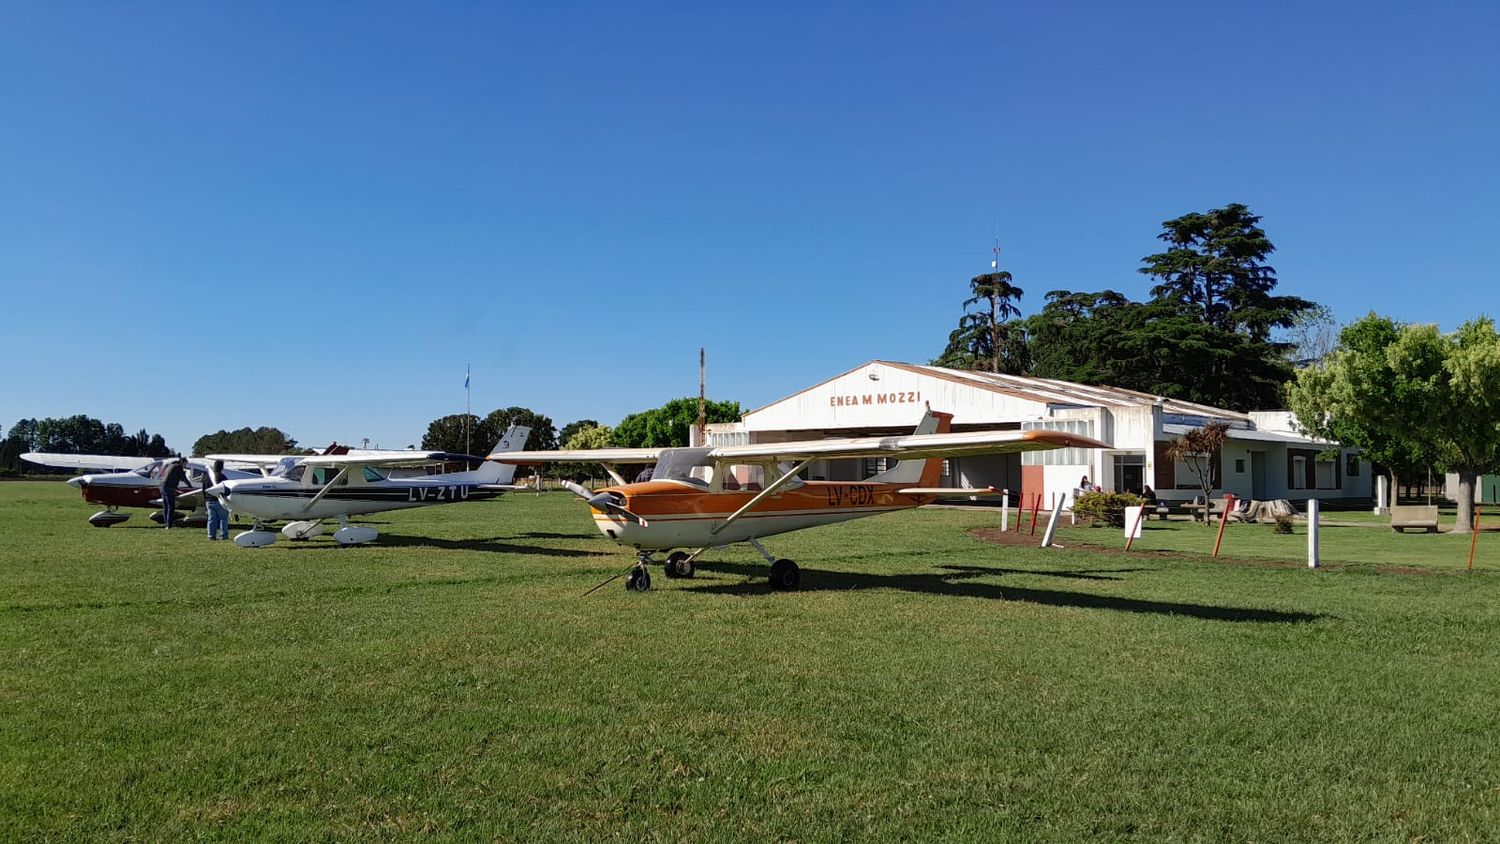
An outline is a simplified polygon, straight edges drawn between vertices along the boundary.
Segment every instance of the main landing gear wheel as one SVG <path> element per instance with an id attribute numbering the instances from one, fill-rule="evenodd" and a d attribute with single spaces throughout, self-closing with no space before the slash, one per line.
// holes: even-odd
<path id="1" fill-rule="evenodd" d="M 631 571 L 627 577 L 625 583 L 626 589 L 630 591 L 643 592 L 648 591 L 651 587 L 651 581 L 649 572 L 642 566 Z"/>
<path id="2" fill-rule="evenodd" d="M 770 566 L 769 581 L 772 590 L 791 590 L 797 588 L 800 582 L 800 571 L 798 567 L 791 559 L 778 559 Z"/>
<path id="3" fill-rule="evenodd" d="M 695 571 L 695 567 L 690 554 L 683 551 L 675 551 L 668 556 L 664 564 L 665 573 L 668 578 L 693 578 Z"/>

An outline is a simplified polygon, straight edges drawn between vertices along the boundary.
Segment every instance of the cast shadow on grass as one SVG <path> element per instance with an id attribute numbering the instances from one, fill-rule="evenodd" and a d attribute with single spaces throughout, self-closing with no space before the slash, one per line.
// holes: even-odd
<path id="1" fill-rule="evenodd" d="M 448 539 L 390 534 L 381 534 L 375 544 L 390 547 L 426 547 L 499 553 L 572 558 L 585 557 L 612 556 L 609 551 L 549 547 L 533 545 L 519 545 L 501 541 L 504 537 L 494 537 L 487 539 Z"/>
<path id="2" fill-rule="evenodd" d="M 537 539 L 603 539 L 603 535 L 596 531 L 591 533 L 567 533 L 540 531 L 525 531 L 517 534 L 517 537 Z"/>
<path id="3" fill-rule="evenodd" d="M 322 597 L 359 596 L 391 593 L 405 590 L 438 588 L 510 582 L 510 578 L 498 576 L 485 577 L 426 579 L 400 581 L 384 583 L 331 586 L 306 590 L 278 590 L 189 599 L 185 598 L 167 598 L 112 601 L 82 601 L 52 604 L 17 604 L 0 607 L 0 614 L 59 611 L 124 609 L 148 607 L 164 607 L 188 609 L 214 609 L 295 597 L 318 596 Z"/>
<path id="4" fill-rule="evenodd" d="M 926 574 L 885 575 L 847 572 L 804 570 L 799 591 L 890 589 L 930 594 L 1032 603 L 1042 605 L 1166 615 L 1177 615 L 1216 621 L 1270 623 L 1304 623 L 1327 618 L 1324 614 L 1158 601 L 1075 592 L 1048 590 L 972 582 L 971 578 L 999 574 L 1046 575 L 1094 580 L 1119 579 L 1097 576 L 1109 572 L 1130 572 L 1138 569 L 1089 570 L 1077 572 L 1049 572 L 964 565 L 939 567 L 942 571 Z M 744 575 L 755 580 L 732 584 L 718 584 L 688 587 L 689 592 L 745 596 L 764 596 L 773 594 L 764 581 L 767 567 L 736 563 L 703 562 L 698 565 L 702 570 Z"/>

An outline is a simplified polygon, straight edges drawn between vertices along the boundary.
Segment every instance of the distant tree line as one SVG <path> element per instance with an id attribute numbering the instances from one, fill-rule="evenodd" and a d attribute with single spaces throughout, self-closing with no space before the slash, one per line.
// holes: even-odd
<path id="1" fill-rule="evenodd" d="M 127 434 L 121 424 L 112 422 L 107 423 L 86 415 L 80 414 L 61 418 L 23 419 L 11 426 L 0 446 L 0 468 L 13 472 L 21 470 L 20 454 L 31 452 L 78 454 L 102 454 L 126 456 L 163 457 L 173 453 L 162 436 L 142 429 L 133 434 Z"/>
<path id="2" fill-rule="evenodd" d="M 247 426 L 233 431 L 221 430 L 201 437 L 195 441 L 192 451 L 192 456 L 203 456 L 209 454 L 313 454 L 311 449 L 298 449 L 297 441 L 277 428 L 264 426 L 253 429 Z"/>
<path id="3" fill-rule="evenodd" d="M 482 456 L 490 452 L 511 424 L 524 424 L 532 429 L 525 448 L 531 450 L 610 448 L 677 447 L 689 445 L 689 430 L 698 418 L 698 401 L 695 397 L 670 400 L 663 406 L 628 415 L 612 428 L 592 419 L 583 419 L 568 423 L 559 431 L 549 417 L 525 407 L 512 407 L 494 411 L 486 416 L 455 414 L 433 419 L 421 441 L 422 449 L 463 453 L 465 449 L 465 428 L 467 424 L 469 451 Z M 705 418 L 708 423 L 734 422 L 740 420 L 741 408 L 737 401 L 705 401 Z M 571 464 L 554 467 L 562 476 L 578 479 L 602 475 L 602 468 L 592 464 Z"/>
<path id="4" fill-rule="evenodd" d="M 1149 300 L 1139 303 L 1116 291 L 1051 290 L 1042 311 L 1024 320 L 1015 304 L 1024 293 L 1006 271 L 972 278 L 962 317 L 935 365 L 1122 387 L 1241 411 L 1282 406 L 1285 386 L 1292 378 L 1299 344 L 1276 335 L 1328 342 L 1328 311 L 1303 298 L 1276 294 L 1277 275 L 1265 261 L 1275 249 L 1256 216 L 1243 204 L 1230 205 L 1165 221 L 1159 238 L 1167 248 L 1145 257 L 1137 271 L 1156 280 Z"/>

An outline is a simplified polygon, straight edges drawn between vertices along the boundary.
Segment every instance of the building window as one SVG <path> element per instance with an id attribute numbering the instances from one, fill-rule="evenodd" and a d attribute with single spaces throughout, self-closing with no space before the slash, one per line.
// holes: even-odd
<path id="1" fill-rule="evenodd" d="M 1359 476 L 1359 456 L 1353 453 L 1345 455 L 1345 470 L 1346 476 L 1355 477 Z"/>
<path id="2" fill-rule="evenodd" d="M 1317 489 L 1336 489 L 1336 476 L 1337 462 L 1318 460 L 1315 466 Z"/>
<path id="3" fill-rule="evenodd" d="M 1085 466 L 1090 465 L 1092 458 L 1092 450 L 1079 448 L 1061 448 L 1048 450 L 1022 452 L 1021 459 L 1022 465 L 1056 465 Z M 1090 437 L 1094 437 L 1094 424 L 1092 420 L 1048 420 L 1044 421 L 1022 423 L 1022 430 L 1045 430 L 1058 431 Z"/>
<path id="4" fill-rule="evenodd" d="M 1306 456 L 1296 455 L 1292 457 L 1291 489 L 1306 489 L 1306 470 L 1307 460 Z"/>
<path id="5" fill-rule="evenodd" d="M 1235 472 L 1242 475 L 1245 471 L 1245 460 L 1242 458 L 1235 458 Z"/>

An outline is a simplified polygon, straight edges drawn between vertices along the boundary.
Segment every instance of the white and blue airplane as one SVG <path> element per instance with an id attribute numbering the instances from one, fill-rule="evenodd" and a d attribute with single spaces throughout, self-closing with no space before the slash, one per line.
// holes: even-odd
<path id="1" fill-rule="evenodd" d="M 378 535 L 374 528 L 348 523 L 351 516 L 494 497 L 519 487 L 511 485 L 517 467 L 476 458 L 477 469 L 412 477 L 392 477 L 390 469 L 431 464 L 434 460 L 432 452 L 385 452 L 381 453 L 307 456 L 275 476 L 222 481 L 207 490 L 236 514 L 249 516 L 255 521 L 252 528 L 235 536 L 234 542 L 241 547 L 263 547 L 277 541 L 278 533 L 265 527 L 265 523 L 286 522 L 279 534 L 297 541 L 324 533 L 326 520 L 337 519 L 340 525 L 332 537 L 343 546 L 372 542 Z M 522 449 L 531 429 L 517 425 L 510 428 L 495 447 L 496 453 Z"/>

